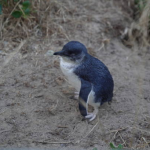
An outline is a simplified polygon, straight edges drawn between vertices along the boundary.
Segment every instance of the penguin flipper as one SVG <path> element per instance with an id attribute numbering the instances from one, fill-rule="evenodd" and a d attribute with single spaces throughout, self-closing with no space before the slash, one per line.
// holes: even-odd
<path id="1" fill-rule="evenodd" d="M 85 117 L 86 115 L 87 117 L 87 111 L 85 106 L 85 102 L 81 99 L 79 102 L 79 108 L 81 115 Z"/>

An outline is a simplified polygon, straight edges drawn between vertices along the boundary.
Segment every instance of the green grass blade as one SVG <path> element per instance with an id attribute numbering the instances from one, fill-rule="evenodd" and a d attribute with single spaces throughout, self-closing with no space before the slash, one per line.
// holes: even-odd
<path id="1" fill-rule="evenodd" d="M 110 147 L 114 149 L 116 148 L 113 143 L 110 143 Z"/>
<path id="2" fill-rule="evenodd" d="M 22 12 L 20 11 L 14 11 L 12 14 L 12 16 L 16 18 L 20 18 L 22 16 Z"/>
<path id="3" fill-rule="evenodd" d="M 2 5 L 0 5 L 0 15 L 2 15 Z"/>

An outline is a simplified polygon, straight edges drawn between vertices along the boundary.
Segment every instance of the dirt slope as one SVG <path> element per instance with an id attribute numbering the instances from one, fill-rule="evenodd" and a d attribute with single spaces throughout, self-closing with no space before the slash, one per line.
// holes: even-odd
<path id="1" fill-rule="evenodd" d="M 20 52 L 15 54 L 5 67 L 1 68 L 0 77 L 0 147 L 20 147 L 56 149 L 69 150 L 69 149 L 76 150 L 87 149 L 91 150 L 95 147 L 99 150 L 104 150 L 109 147 L 109 143 L 113 141 L 117 145 L 123 143 L 124 147 L 133 148 L 146 147 L 146 141 L 150 142 L 150 97 L 149 93 L 150 85 L 150 52 L 139 49 L 125 47 L 122 43 L 119 37 L 124 28 L 129 25 L 132 20 L 130 11 L 124 7 L 126 3 L 117 1 L 95 0 L 69 1 L 65 0 L 61 5 L 65 8 L 61 18 L 56 18 L 60 30 L 48 38 L 44 37 L 32 37 L 29 41 L 28 39 Z M 105 63 L 108 67 L 113 76 L 115 84 L 115 88 L 113 101 L 111 107 L 107 104 L 102 106 L 99 111 L 99 117 L 94 121 L 90 123 L 83 121 L 78 109 L 78 102 L 72 98 L 74 91 L 69 85 L 59 69 L 59 61 L 57 57 L 51 57 L 46 54 L 48 50 L 56 51 L 61 50 L 62 46 L 70 40 L 77 40 L 85 44 L 91 54 Z M 2 65 L 10 58 L 15 50 L 11 44 L 4 41 L 1 47 L 0 61 Z"/>

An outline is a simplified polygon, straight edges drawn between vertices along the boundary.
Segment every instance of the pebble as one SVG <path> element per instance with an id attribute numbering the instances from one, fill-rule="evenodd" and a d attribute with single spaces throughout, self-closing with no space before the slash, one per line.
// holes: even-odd
<path id="1" fill-rule="evenodd" d="M 50 50 L 49 49 L 45 55 L 48 56 L 53 56 L 54 52 L 55 51 Z"/>
<path id="2" fill-rule="evenodd" d="M 64 79 L 64 78 L 59 77 L 56 79 L 55 80 L 58 85 L 62 85 L 65 80 Z"/>

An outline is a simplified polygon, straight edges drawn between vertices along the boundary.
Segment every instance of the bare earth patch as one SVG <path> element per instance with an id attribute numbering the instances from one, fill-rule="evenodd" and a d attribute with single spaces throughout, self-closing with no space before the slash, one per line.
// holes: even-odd
<path id="1" fill-rule="evenodd" d="M 0 41 L 0 63 L 1 61 L 0 83 L 0 147 L 12 147 L 49 148 L 66 150 L 68 149 L 77 150 L 86 149 L 91 150 L 95 147 L 99 150 L 104 150 L 109 148 L 109 143 L 113 141 L 116 145 L 121 144 L 128 148 L 141 149 L 148 147 L 150 143 L 150 96 L 149 92 L 150 86 L 150 54 L 149 50 L 134 48 L 128 48 L 123 45 L 119 37 L 123 31 L 132 21 L 130 12 L 124 9 L 124 3 L 116 1 L 95 0 L 71 1 L 66 0 L 64 3 L 66 14 L 62 13 L 63 17 L 53 18 L 59 25 L 59 29 L 49 37 L 34 37 L 27 39 L 21 49 L 17 49 L 19 43 L 13 43 L 5 41 Z M 61 50 L 62 46 L 70 40 L 77 40 L 85 44 L 90 54 L 98 58 L 106 64 L 113 76 L 115 84 L 115 88 L 113 100 L 111 106 L 106 104 L 102 106 L 99 111 L 99 117 L 94 121 L 89 123 L 82 118 L 78 110 L 78 102 L 72 98 L 74 90 L 67 82 L 59 68 L 59 61 L 57 57 L 46 55 L 48 50 L 56 51 Z"/>

